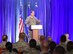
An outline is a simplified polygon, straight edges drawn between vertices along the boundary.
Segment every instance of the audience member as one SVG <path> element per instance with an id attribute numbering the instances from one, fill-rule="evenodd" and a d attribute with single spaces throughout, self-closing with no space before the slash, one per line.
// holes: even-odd
<path id="1" fill-rule="evenodd" d="M 66 38 L 66 44 L 70 41 L 71 41 L 69 38 L 69 34 L 65 34 Z"/>
<path id="2" fill-rule="evenodd" d="M 57 46 L 54 50 L 53 54 L 65 54 L 65 51 L 64 47 L 60 46 Z"/>
<path id="3" fill-rule="evenodd" d="M 65 49 L 66 51 L 66 36 L 64 35 L 62 35 L 60 39 L 60 46 L 63 46 Z"/>
<path id="4" fill-rule="evenodd" d="M 36 43 L 37 45 L 36 40 L 32 39 L 29 41 L 29 45 L 31 49 L 30 52 L 30 54 L 39 54 L 40 53 L 36 48 Z"/>
<path id="5" fill-rule="evenodd" d="M 48 41 L 49 45 L 51 41 L 52 43 L 52 38 L 50 37 L 48 37 Z"/>
<path id="6" fill-rule="evenodd" d="M 45 40 L 41 46 L 41 50 L 40 54 L 48 54 L 48 42 L 46 41 Z"/>
<path id="7" fill-rule="evenodd" d="M 56 46 L 56 44 L 53 40 L 49 45 L 49 54 L 53 54 L 53 52 Z"/>
<path id="8" fill-rule="evenodd" d="M 28 54 L 30 50 L 29 51 L 29 46 L 25 41 L 24 43 L 25 33 L 20 33 L 19 36 L 19 41 L 14 44 L 13 43 L 13 47 L 17 49 L 19 51 L 23 53 L 24 52 L 26 53 L 24 54 Z"/>
<path id="9" fill-rule="evenodd" d="M 41 51 L 41 46 L 46 39 L 44 35 L 41 35 L 38 42 L 36 43 L 38 43 L 36 48 L 38 48 L 36 49 Z"/>
<path id="10" fill-rule="evenodd" d="M 7 48 L 5 46 L 7 42 L 8 36 L 7 35 L 3 35 L 2 38 L 2 43 L 0 43 L 0 48 Z"/>
<path id="11" fill-rule="evenodd" d="M 67 53 L 65 54 L 73 54 L 73 42 L 71 41 L 70 40 L 67 44 Z"/>
<path id="12" fill-rule="evenodd" d="M 13 51 L 12 43 L 8 42 L 6 44 L 6 50 L 1 54 L 17 54 L 17 53 Z"/>
<path id="13" fill-rule="evenodd" d="M 43 41 L 47 40 L 46 39 L 44 35 L 41 35 L 39 39 L 39 44 L 37 45 L 41 45 L 43 42 Z"/>

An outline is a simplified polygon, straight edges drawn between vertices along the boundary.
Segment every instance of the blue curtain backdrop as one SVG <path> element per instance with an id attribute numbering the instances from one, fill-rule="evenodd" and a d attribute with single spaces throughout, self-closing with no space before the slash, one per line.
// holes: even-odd
<path id="1" fill-rule="evenodd" d="M 52 31 L 51 35 L 54 41 L 56 41 L 58 43 L 60 39 L 60 36 L 65 33 L 69 33 L 70 35 L 70 39 L 73 40 L 73 23 L 72 25 L 73 19 L 73 0 L 52 0 L 51 3 L 51 11 L 52 25 Z"/>
<path id="2" fill-rule="evenodd" d="M 43 25 L 43 30 L 40 30 L 40 34 L 43 35 L 45 35 L 47 39 L 48 36 L 51 36 L 54 41 L 58 43 L 59 43 L 60 37 L 62 34 L 69 33 L 70 35 L 70 39 L 73 40 L 73 36 L 72 38 L 73 34 L 73 22 L 72 24 L 73 20 L 73 0 L 21 0 L 23 5 L 23 17 L 24 23 L 25 25 L 25 20 L 30 13 L 30 10 L 34 10 L 36 14 L 36 17 L 40 20 L 42 25 Z M 14 43 L 15 42 L 18 40 L 19 30 L 18 31 L 19 21 L 19 12 L 20 4 L 20 0 L 0 0 L 0 43 L 2 40 L 2 38 L 1 38 L 3 34 L 7 34 L 8 36 L 8 41 L 10 41 Z M 27 33 L 27 29 L 26 29 L 27 27 L 25 26 L 24 32 Z"/>
<path id="3" fill-rule="evenodd" d="M 14 42 L 15 40 L 15 32 L 16 34 L 15 29 L 15 25 L 16 21 L 15 23 L 16 14 L 15 16 L 16 9 L 15 11 L 16 1 L 14 0 L 0 0 L 0 43 L 2 40 L 2 36 L 3 34 L 7 34 L 8 36 L 8 41 Z"/>

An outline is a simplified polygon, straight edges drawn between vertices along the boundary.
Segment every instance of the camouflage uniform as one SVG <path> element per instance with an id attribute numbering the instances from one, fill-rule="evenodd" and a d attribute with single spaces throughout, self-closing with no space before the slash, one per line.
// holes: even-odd
<path id="1" fill-rule="evenodd" d="M 35 17 L 29 16 L 28 16 L 25 23 L 29 28 L 28 30 L 28 34 L 30 37 L 31 40 L 33 38 L 32 35 L 31 25 L 35 25 L 40 23 L 40 21 L 34 16 Z"/>
<path id="2" fill-rule="evenodd" d="M 7 48 L 5 47 L 6 43 L 4 40 L 1 44 L 0 42 L 0 48 Z"/>
<path id="3" fill-rule="evenodd" d="M 30 53 L 31 54 L 40 54 L 40 51 L 36 50 L 35 48 L 31 48 Z"/>
<path id="4" fill-rule="evenodd" d="M 67 51 L 66 54 L 73 54 L 73 50 L 69 51 Z"/>
<path id="5" fill-rule="evenodd" d="M 17 43 L 13 44 L 13 48 L 15 48 L 19 51 L 21 52 L 25 52 L 25 54 L 29 54 L 30 49 L 27 43 L 23 41 L 18 41 Z"/>
<path id="6" fill-rule="evenodd" d="M 58 44 L 63 47 L 64 47 L 64 48 L 67 52 L 66 46 L 66 45 L 67 44 L 63 43 Z"/>
<path id="7" fill-rule="evenodd" d="M 1 54 L 18 54 L 16 53 L 12 51 L 13 52 L 6 51 Z"/>

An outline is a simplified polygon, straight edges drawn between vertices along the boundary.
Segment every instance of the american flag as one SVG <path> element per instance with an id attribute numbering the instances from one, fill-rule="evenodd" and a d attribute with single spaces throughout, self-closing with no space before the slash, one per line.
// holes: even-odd
<path id="1" fill-rule="evenodd" d="M 22 17 L 20 17 L 19 26 L 19 31 L 20 33 L 24 32 L 24 26 Z"/>
<path id="2" fill-rule="evenodd" d="M 23 14 L 23 6 L 21 2 L 20 3 L 20 14 L 19 18 L 20 16 L 19 25 L 19 31 L 20 33 L 24 32 L 24 25 L 22 16 Z"/>

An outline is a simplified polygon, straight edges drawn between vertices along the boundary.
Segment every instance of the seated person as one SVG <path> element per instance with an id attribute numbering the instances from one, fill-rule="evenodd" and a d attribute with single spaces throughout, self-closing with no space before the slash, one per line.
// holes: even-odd
<path id="1" fill-rule="evenodd" d="M 57 46 L 54 50 L 53 54 L 65 54 L 65 51 L 64 47 L 60 46 Z"/>
<path id="2" fill-rule="evenodd" d="M 5 46 L 7 42 L 8 36 L 7 35 L 3 35 L 2 38 L 2 43 L 0 43 L 0 48 L 7 48 Z"/>
<path id="3" fill-rule="evenodd" d="M 44 35 L 41 35 L 38 42 L 36 43 L 38 43 L 36 48 L 38 48 L 36 49 L 41 51 L 41 46 L 46 39 Z"/>
<path id="4" fill-rule="evenodd" d="M 66 38 L 66 44 L 70 41 L 71 41 L 69 38 L 69 34 L 65 34 Z"/>
<path id="5" fill-rule="evenodd" d="M 49 45 L 52 41 L 52 38 L 49 36 L 47 42 L 48 40 Z"/>
<path id="6" fill-rule="evenodd" d="M 44 35 L 40 35 L 39 41 L 37 42 L 38 44 L 36 45 L 40 45 L 44 42 L 43 41 L 47 40 L 46 39 Z"/>
<path id="7" fill-rule="evenodd" d="M 26 54 L 29 53 L 30 49 L 29 51 L 29 46 L 25 41 L 24 43 L 25 33 L 20 33 L 19 36 L 19 41 L 14 44 L 13 43 L 13 48 L 15 48 L 19 51 L 21 52 L 25 52 Z"/>
<path id="8" fill-rule="evenodd" d="M 66 36 L 64 35 L 62 35 L 60 39 L 60 44 L 59 45 L 65 48 L 66 51 Z"/>
<path id="9" fill-rule="evenodd" d="M 49 52 L 48 53 L 49 46 L 48 45 L 48 41 L 44 41 L 42 45 L 41 46 L 41 50 L 40 54 L 48 54 Z"/>
<path id="10" fill-rule="evenodd" d="M 13 51 L 12 44 L 13 43 L 7 42 L 6 45 L 6 49 L 3 53 L 2 51 L 2 54 L 17 54 L 17 53 Z"/>
<path id="11" fill-rule="evenodd" d="M 71 41 L 70 40 L 67 44 L 67 53 L 65 54 L 73 54 L 73 42 Z"/>
<path id="12" fill-rule="evenodd" d="M 56 44 L 53 40 L 51 43 L 50 41 L 49 48 L 49 54 L 53 54 L 53 52 L 56 46 Z"/>
<path id="13" fill-rule="evenodd" d="M 40 54 L 40 53 L 36 48 L 36 43 L 37 45 L 36 40 L 32 39 L 29 41 L 29 45 L 31 50 L 30 49 L 30 54 Z"/>

